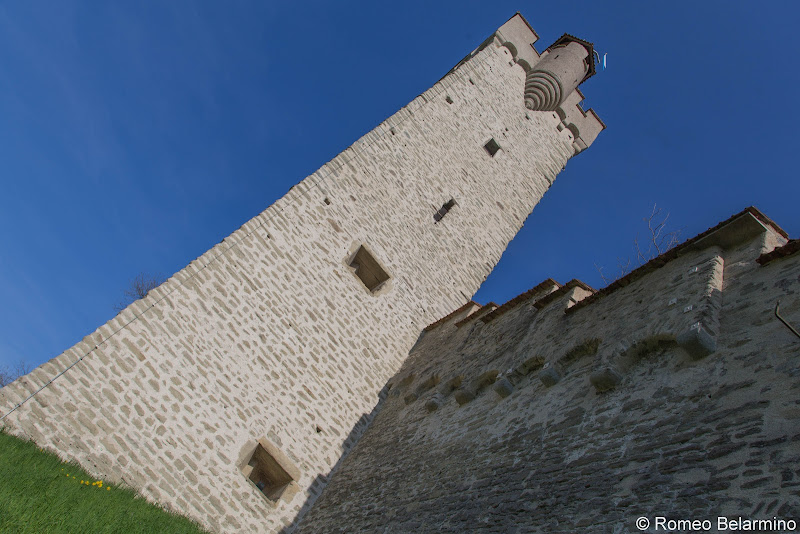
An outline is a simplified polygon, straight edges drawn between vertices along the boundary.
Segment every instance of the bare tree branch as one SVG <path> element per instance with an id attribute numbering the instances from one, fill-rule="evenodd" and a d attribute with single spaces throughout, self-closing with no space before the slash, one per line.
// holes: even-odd
<path id="1" fill-rule="evenodd" d="M 124 300 L 118 304 L 114 306 L 115 311 L 120 312 L 133 302 L 145 297 L 150 291 L 163 283 L 164 279 L 161 275 L 140 273 L 131 281 L 128 288 L 123 291 Z"/>
<path id="2" fill-rule="evenodd" d="M 642 219 L 647 225 L 647 232 L 646 247 L 640 241 L 638 232 L 633 241 L 635 257 L 635 263 L 629 258 L 625 260 L 618 257 L 618 275 L 612 280 L 603 273 L 603 268 L 595 264 L 596 269 L 604 282 L 607 285 L 626 275 L 633 270 L 673 248 L 680 243 L 681 229 L 668 231 L 669 212 L 664 213 L 662 208 L 657 208 L 655 202 L 649 216 Z"/>
<path id="3" fill-rule="evenodd" d="M 33 368 L 25 362 L 21 360 L 11 369 L 6 366 L 0 367 L 0 388 L 9 384 L 21 376 L 29 373 Z"/>
<path id="4" fill-rule="evenodd" d="M 603 267 L 602 266 L 598 266 L 597 263 L 594 263 L 595 268 L 600 276 L 604 283 L 605 284 L 607 285 L 613 282 L 614 280 L 606 277 L 603 271 Z"/>
<path id="5" fill-rule="evenodd" d="M 680 243 L 680 229 L 672 231 L 667 231 L 667 223 L 670 213 L 663 214 L 663 209 L 654 204 L 653 208 L 649 217 L 643 219 L 647 224 L 649 235 L 647 251 L 642 252 L 638 242 L 638 234 L 636 243 L 637 257 L 640 263 L 644 263 L 662 254 Z"/>

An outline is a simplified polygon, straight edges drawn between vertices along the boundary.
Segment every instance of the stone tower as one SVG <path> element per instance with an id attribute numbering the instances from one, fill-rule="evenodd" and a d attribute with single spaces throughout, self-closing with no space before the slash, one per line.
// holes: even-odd
<path id="1" fill-rule="evenodd" d="M 363 431 L 388 379 L 398 371 L 423 326 L 468 302 L 569 158 L 589 146 L 604 126 L 593 112 L 581 110 L 577 85 L 595 71 L 591 43 L 566 35 L 541 55 L 535 50 L 536 32 L 517 14 L 431 88 L 294 187 L 284 197 L 72 348 L 0 391 L 0 409 L 6 429 L 77 462 L 95 475 L 130 485 L 146 497 L 221 532 L 274 531 L 295 524 L 320 493 L 330 473 Z"/>

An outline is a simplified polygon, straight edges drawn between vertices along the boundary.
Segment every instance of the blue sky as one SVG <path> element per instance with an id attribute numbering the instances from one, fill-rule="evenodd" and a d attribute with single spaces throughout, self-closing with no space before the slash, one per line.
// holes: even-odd
<path id="1" fill-rule="evenodd" d="M 670 221 L 687 239 L 751 204 L 758 207 L 796 238 L 800 232 L 796 206 L 800 191 L 795 161 L 798 137 L 791 128 L 800 121 L 795 93 L 799 80 L 795 23 L 800 19 L 800 3 L 788 2 L 398 2 L 173 2 L 17 2 L 0 6 L 0 367 L 22 360 L 36 366 L 66 349 L 112 317 L 128 282 L 141 271 L 171 275 L 283 195 L 289 188 L 430 86 L 518 10 L 541 35 L 536 47 L 541 51 L 566 31 L 588 40 L 608 56 L 608 68 L 581 86 L 588 100 L 608 127 L 589 150 L 572 160 L 530 218 L 478 295 L 476 300 L 502 303 L 550 276 L 562 282 L 578 277 L 596 288 L 603 285 L 594 264 L 613 270 L 618 258 L 632 255 L 632 244 L 654 202 L 670 211 Z"/>

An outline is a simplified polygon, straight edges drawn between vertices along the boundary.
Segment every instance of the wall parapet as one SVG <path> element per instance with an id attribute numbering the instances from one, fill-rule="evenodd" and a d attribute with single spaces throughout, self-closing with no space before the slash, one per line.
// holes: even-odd
<path id="1" fill-rule="evenodd" d="M 558 128 L 560 130 L 567 129 L 573 133 L 575 139 L 573 145 L 576 154 L 581 152 L 590 146 L 598 136 L 606 127 L 604 123 L 593 109 L 583 110 L 581 103 L 585 98 L 582 92 L 576 88 L 556 110 L 557 117 L 560 121 Z"/>
<path id="2" fill-rule="evenodd" d="M 551 292 L 556 290 L 562 286 L 550 277 L 542 282 L 525 292 L 513 298 L 479 319 L 484 323 L 488 323 L 493 320 L 514 308 L 546 292 Z"/>
<path id="3" fill-rule="evenodd" d="M 590 295 L 596 293 L 596 290 L 595 290 L 583 282 L 577 279 L 572 279 L 564 285 L 535 302 L 534 305 L 537 309 L 542 309 L 552 302 L 553 302 L 566 295 L 575 288 L 579 288 L 589 293 Z"/>
<path id="4" fill-rule="evenodd" d="M 597 301 L 653 271 L 662 267 L 670 261 L 690 251 L 715 246 L 719 246 L 726 249 L 753 237 L 757 234 L 767 231 L 775 232 L 784 239 L 788 239 L 788 235 L 784 230 L 756 208 L 751 206 L 656 257 L 568 309 L 565 313 L 573 313 L 582 308 Z"/>
<path id="5" fill-rule="evenodd" d="M 539 60 L 540 56 L 533 44 L 538 41 L 539 36 L 524 17 L 518 12 L 499 28 L 494 34 L 502 45 L 507 47 L 513 55 L 515 61 L 523 67 L 527 73 Z"/>
<path id="6" fill-rule="evenodd" d="M 749 255 L 751 266 L 754 253 L 760 250 L 766 240 L 759 237 L 766 233 L 776 237 L 778 243 L 783 243 L 785 232 L 755 208 L 749 207 L 649 262 L 619 281 L 597 292 L 576 278 L 563 285 L 550 278 L 485 314 L 487 305 L 457 323 L 464 324 L 478 317 L 484 328 L 476 331 L 453 332 L 426 345 L 424 339 L 414 354 L 450 353 L 450 357 L 422 358 L 427 368 L 421 375 L 441 376 L 443 385 L 428 406 L 428 413 L 441 409 L 449 398 L 454 398 L 458 407 L 471 403 L 485 391 L 494 390 L 501 399 L 511 395 L 535 369 L 539 381 L 546 387 L 556 385 L 584 356 L 593 355 L 587 380 L 599 392 L 611 391 L 624 381 L 628 367 L 653 350 L 679 349 L 695 363 L 718 350 L 723 288 L 727 254 L 739 255 L 733 266 L 748 262 L 741 254 Z M 651 301 L 651 310 L 632 321 L 617 321 L 613 335 L 600 335 L 597 316 L 607 317 L 629 308 L 635 299 Z M 756 261 L 762 264 L 800 251 L 800 240 L 792 240 L 769 253 L 761 254 Z M 587 321 L 594 325 L 585 330 L 586 339 L 570 347 L 563 346 L 554 352 L 552 347 L 563 345 L 562 337 L 574 335 L 576 326 Z M 571 318 L 575 310 L 611 297 L 615 299 L 593 315 Z M 668 273 L 657 278 L 657 288 L 651 288 L 647 281 L 658 269 L 669 268 Z M 412 397 L 405 396 L 408 405 L 425 396 L 418 390 Z M 406 370 L 406 377 L 400 384 L 407 384 L 416 374 Z M 551 304 L 564 299 L 564 308 L 551 309 Z M 520 306 L 533 299 L 531 307 Z M 642 294 L 651 290 L 657 293 L 646 296 Z M 514 310 L 514 317 L 506 318 Z"/>
<path id="7" fill-rule="evenodd" d="M 474 301 L 471 300 L 449 314 L 423 328 L 423 332 L 428 332 L 454 319 L 460 315 L 468 315 L 482 306 Z"/>
<path id="8" fill-rule="evenodd" d="M 486 315 L 493 312 L 499 307 L 495 302 L 490 302 L 476 310 L 469 315 L 463 319 L 455 323 L 455 326 L 458 328 L 476 320 L 480 319 Z"/>

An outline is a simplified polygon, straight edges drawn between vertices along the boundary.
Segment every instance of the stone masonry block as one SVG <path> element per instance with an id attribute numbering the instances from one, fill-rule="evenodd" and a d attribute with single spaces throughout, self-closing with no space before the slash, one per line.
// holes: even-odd
<path id="1" fill-rule="evenodd" d="M 544 368 L 539 372 L 538 376 L 540 380 L 546 387 L 550 387 L 554 385 L 560 381 L 562 377 L 561 373 L 554 365 L 550 364 L 545 364 Z"/>
<path id="2" fill-rule="evenodd" d="M 590 374 L 590 381 L 597 391 L 598 392 L 603 392 L 608 391 L 616 387 L 621 382 L 622 376 L 614 369 L 610 368 L 606 368 L 594 372 Z"/>
<path id="3" fill-rule="evenodd" d="M 716 351 L 716 340 L 703 328 L 702 324 L 698 323 L 677 336 L 676 339 L 679 345 L 694 359 L 701 359 Z"/>
<path id="4" fill-rule="evenodd" d="M 425 407 L 428 412 L 433 412 L 440 408 L 444 403 L 444 397 L 441 393 L 437 392 L 425 403 Z"/>
<path id="5" fill-rule="evenodd" d="M 456 401 L 457 401 L 459 405 L 463 405 L 475 399 L 474 393 L 463 388 L 460 388 L 454 392 L 454 397 Z"/>
<path id="6" fill-rule="evenodd" d="M 494 387 L 494 391 L 502 398 L 508 397 L 514 390 L 513 384 L 506 378 L 501 378 L 495 382 Z"/>

